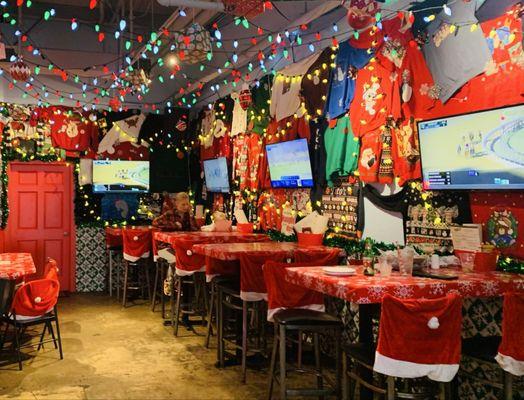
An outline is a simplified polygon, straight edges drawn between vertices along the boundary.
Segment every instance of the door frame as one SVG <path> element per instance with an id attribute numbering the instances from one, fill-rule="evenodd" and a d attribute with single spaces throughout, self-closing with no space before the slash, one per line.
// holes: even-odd
<path id="1" fill-rule="evenodd" d="M 70 191 L 71 210 L 69 223 L 70 241 L 69 251 L 70 253 L 70 262 L 69 287 L 71 288 L 71 292 L 76 292 L 76 235 L 75 212 L 75 186 L 73 172 L 74 164 L 69 162 L 59 161 L 48 162 L 38 161 L 18 161 L 14 160 L 8 162 L 7 170 L 8 178 L 8 189 L 9 187 L 9 180 L 11 177 L 11 170 L 12 166 L 21 165 L 19 166 L 28 165 L 33 165 L 37 167 L 58 166 L 67 167 Z M 9 248 L 11 242 L 9 235 L 5 235 L 5 248 Z M 9 215 L 6 223 L 9 224 Z M 40 169 L 45 171 L 45 168 Z M 9 195 L 8 197 L 8 203 L 9 201 Z"/>

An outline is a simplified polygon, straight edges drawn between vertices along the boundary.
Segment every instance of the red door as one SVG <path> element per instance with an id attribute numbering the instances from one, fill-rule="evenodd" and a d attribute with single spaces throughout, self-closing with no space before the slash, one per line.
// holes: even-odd
<path id="1" fill-rule="evenodd" d="M 60 277 L 61 291 L 74 291 L 75 287 L 75 240 L 75 234 L 73 216 L 73 190 L 72 167 L 63 163 L 17 162 L 10 162 L 8 172 L 9 176 L 8 195 L 10 213 L 8 218 L 5 236 L 5 252 L 28 252 L 32 254 L 37 268 L 37 273 L 35 277 L 41 276 L 46 258 L 51 257 L 56 260 L 60 268 Z"/>

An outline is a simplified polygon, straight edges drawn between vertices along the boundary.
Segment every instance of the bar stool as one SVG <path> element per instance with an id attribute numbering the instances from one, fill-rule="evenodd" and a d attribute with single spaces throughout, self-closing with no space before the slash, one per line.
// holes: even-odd
<path id="1" fill-rule="evenodd" d="M 353 368 L 348 370 L 347 362 L 344 363 L 345 389 L 346 397 L 353 398 L 353 390 L 360 384 L 375 393 L 385 396 L 387 400 L 392 400 L 396 398 L 419 399 L 437 398 L 442 389 L 447 399 L 455 397 L 455 388 L 452 382 L 459 368 L 461 343 L 462 303 L 459 295 L 453 294 L 441 298 L 428 300 L 410 299 L 398 299 L 386 294 L 383 298 L 379 329 L 378 345 L 361 343 L 345 346 L 346 358 L 353 362 Z M 417 390 L 412 392 L 395 390 L 395 377 L 409 379 L 426 377 L 433 381 L 439 382 L 439 387 L 432 385 L 417 386 Z M 377 380 L 368 380 L 358 373 L 358 367 L 378 373 Z"/>
<path id="2" fill-rule="evenodd" d="M 289 396 L 317 396 L 321 397 L 333 395 L 339 398 L 341 394 L 342 369 L 341 364 L 341 334 L 343 326 L 342 321 L 324 312 L 324 302 L 322 294 L 301 287 L 287 282 L 284 278 L 285 269 L 290 267 L 309 266 L 315 263 L 281 263 L 269 261 L 264 264 L 264 275 L 268 296 L 268 320 L 274 322 L 274 339 L 269 374 L 268 399 L 272 398 L 274 382 L 278 382 L 280 386 L 280 399 L 285 399 Z M 289 333 L 295 333 L 298 337 L 298 367 L 293 371 L 301 373 L 311 373 L 317 377 L 317 388 L 289 388 L 287 383 L 288 369 L 286 346 Z M 321 358 L 320 341 L 320 335 L 331 335 L 333 339 L 335 362 L 335 377 L 334 381 L 323 373 Z M 302 361 L 302 334 L 312 335 L 315 364 L 315 368 L 311 369 L 304 368 Z M 328 387 L 323 386 L 325 382 L 329 383 Z M 277 360 L 279 368 L 277 372 Z"/>
<path id="3" fill-rule="evenodd" d="M 180 275 L 175 272 L 173 279 L 172 296 L 172 304 L 171 319 L 174 335 L 178 337 L 178 329 L 180 324 L 181 316 L 183 321 L 187 323 L 187 328 L 195 332 L 189 320 L 189 316 L 200 316 L 202 325 L 206 325 L 206 317 L 208 305 L 207 294 L 207 290 L 205 284 L 205 273 L 201 272 L 195 272 L 189 275 Z"/>
<path id="4" fill-rule="evenodd" d="M 507 293 L 504 297 L 503 309 L 502 332 L 502 336 L 474 337 L 463 340 L 462 347 L 462 354 L 474 359 L 480 363 L 499 364 L 503 372 L 503 382 L 494 382 L 490 380 L 485 380 L 474 374 L 461 370 L 458 375 L 466 377 L 503 391 L 505 400 L 509 400 L 513 399 L 514 389 L 514 376 L 524 376 L 524 294 L 512 293 Z"/>
<path id="5" fill-rule="evenodd" d="M 151 300 L 151 289 L 149 280 L 148 259 L 150 255 L 151 247 L 151 231 L 140 229 L 127 228 L 122 229 L 123 247 L 124 271 L 123 293 L 122 306 L 127 307 L 127 300 L 128 290 L 142 290 L 142 296 L 144 296 L 144 292 L 147 291 L 147 298 Z M 136 286 L 129 286 L 129 274 L 133 268 L 137 273 L 137 277 Z"/>

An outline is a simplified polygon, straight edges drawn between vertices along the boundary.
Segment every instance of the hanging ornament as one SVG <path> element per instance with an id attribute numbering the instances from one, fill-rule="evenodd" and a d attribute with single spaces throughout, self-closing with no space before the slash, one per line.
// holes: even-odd
<path id="1" fill-rule="evenodd" d="M 112 110 L 113 111 L 117 111 L 121 108 L 122 104 L 117 96 L 115 96 L 109 100 L 109 105 Z"/>
<path id="2" fill-rule="evenodd" d="M 175 126 L 178 131 L 184 132 L 187 128 L 187 123 L 183 119 L 179 119 Z"/>
<path id="3" fill-rule="evenodd" d="M 486 224 L 487 230 L 488 241 L 498 248 L 506 248 L 512 246 L 516 242 L 518 234 L 518 222 L 512 213 L 512 212 L 506 209 L 499 210 L 494 210 Z"/>
<path id="4" fill-rule="evenodd" d="M 349 5 L 347 17 L 349 25 L 354 29 L 363 29 L 370 26 L 375 20 L 375 17 L 380 8 L 378 4 L 375 0 L 350 0 Z"/>
<path id="5" fill-rule="evenodd" d="M 174 41 L 178 50 L 184 52 L 184 63 L 193 64 L 209 59 L 208 54 L 212 55 L 212 50 L 210 33 L 198 23 L 194 23 L 182 33 L 175 32 L 174 37 Z M 218 31 L 216 29 L 215 34 L 215 38 Z"/>
<path id="6" fill-rule="evenodd" d="M 269 3 L 270 8 L 266 6 L 267 9 L 273 8 L 271 2 L 266 2 L 262 0 L 222 0 L 224 7 L 224 12 L 237 16 L 248 18 L 253 18 L 260 14 L 264 12 L 264 7 L 265 3 Z"/>
<path id="7" fill-rule="evenodd" d="M 28 80 L 31 74 L 31 70 L 23 60 L 24 59 L 20 58 L 19 59 L 12 63 L 9 71 L 12 78 L 17 81 L 24 82 Z"/>
<path id="8" fill-rule="evenodd" d="M 246 89 L 241 90 L 239 94 L 239 101 L 240 105 L 243 110 L 247 110 L 248 108 L 252 103 L 252 96 L 251 92 L 249 88 L 244 88 Z"/>

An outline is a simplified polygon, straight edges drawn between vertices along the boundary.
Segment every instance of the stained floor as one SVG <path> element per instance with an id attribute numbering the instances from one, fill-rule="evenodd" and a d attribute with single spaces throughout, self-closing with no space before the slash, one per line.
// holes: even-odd
<path id="1" fill-rule="evenodd" d="M 240 384 L 240 367 L 215 368 L 216 353 L 214 341 L 210 349 L 203 348 L 203 336 L 196 336 L 182 327 L 179 338 L 173 337 L 171 328 L 163 326 L 159 312 L 152 313 L 148 305 L 138 305 L 124 309 L 113 300 L 105 296 L 95 295 L 75 295 L 61 299 L 59 308 L 65 360 L 59 360 L 58 352 L 49 344 L 35 356 L 24 361 L 24 369 L 20 373 L 16 364 L 5 364 L 5 353 L 0 354 L 0 398 L 5 399 L 212 399 L 259 399 L 265 397 L 267 379 L 264 371 L 249 371 L 247 385 Z M 203 334 L 203 327 L 198 330 Z"/>

